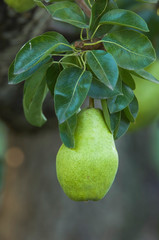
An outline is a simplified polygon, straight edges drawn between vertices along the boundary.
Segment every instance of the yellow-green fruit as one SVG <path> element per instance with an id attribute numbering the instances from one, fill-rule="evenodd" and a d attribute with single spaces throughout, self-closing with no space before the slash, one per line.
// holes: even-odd
<path id="1" fill-rule="evenodd" d="M 112 184 L 114 180 L 117 171 L 118 165 L 118 155 L 115 146 L 114 140 L 112 135 L 109 131 L 105 123 L 102 112 L 98 109 L 91 108 L 83 110 L 78 114 L 77 125 L 75 133 L 75 148 L 73 149 L 68 148 L 63 144 L 59 150 L 57 156 L 56 163 L 57 177 L 61 186 L 68 197 L 76 201 L 99 200 L 103 198 L 108 191 Z"/>
<path id="2" fill-rule="evenodd" d="M 138 100 L 139 106 L 139 112 L 136 120 L 134 124 L 133 122 L 130 127 L 130 131 L 137 130 L 145 126 L 146 126 L 156 119 L 157 116 L 159 116 L 159 85 L 155 83 L 150 82 L 138 77 L 134 77 L 133 75 L 134 81 L 135 79 L 136 87 L 135 94 Z M 150 65 L 146 70 L 149 72 L 158 79 L 159 79 L 159 60 L 157 60 L 157 61 Z"/>
<path id="3" fill-rule="evenodd" d="M 8 5 L 16 11 L 19 12 L 24 12 L 29 10 L 35 6 L 35 4 L 33 0 L 4 0 Z"/>

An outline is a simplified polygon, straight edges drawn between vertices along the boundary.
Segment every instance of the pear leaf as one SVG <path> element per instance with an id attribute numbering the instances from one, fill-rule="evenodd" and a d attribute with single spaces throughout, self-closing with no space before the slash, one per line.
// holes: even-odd
<path id="1" fill-rule="evenodd" d="M 127 118 L 123 110 L 121 113 L 121 117 L 119 125 L 117 130 L 114 135 L 114 138 L 117 139 L 124 135 L 127 131 L 130 125 L 130 122 Z"/>
<path id="2" fill-rule="evenodd" d="M 132 101 L 124 110 L 124 112 L 126 116 L 130 122 L 135 122 L 135 118 L 136 119 L 139 108 L 137 99 L 134 95 L 134 97 Z"/>
<path id="3" fill-rule="evenodd" d="M 53 4 L 49 5 L 45 7 L 50 14 L 51 14 L 52 18 L 58 21 L 65 22 L 80 28 L 88 28 L 86 17 L 84 13 L 79 6 L 75 3 L 67 1 L 63 1 L 61 2 L 57 2 Z"/>
<path id="4" fill-rule="evenodd" d="M 75 114 L 80 107 L 84 101 L 86 97 L 90 87 L 92 79 L 92 74 L 88 71 L 86 71 L 77 67 L 70 67 L 65 69 L 64 69 L 60 74 L 57 80 L 54 93 L 55 95 L 54 99 L 55 103 L 55 111 L 60 124 L 62 123 L 68 119 L 74 114 Z"/>
<path id="5" fill-rule="evenodd" d="M 115 112 L 117 113 L 110 114 L 110 121 L 111 127 L 111 131 L 113 134 L 114 135 L 119 126 L 121 118 L 121 112 Z"/>
<path id="6" fill-rule="evenodd" d="M 112 55 L 102 50 L 93 50 L 86 53 L 87 62 L 89 66 L 99 80 L 100 81 L 109 88 L 112 89 L 114 89 L 118 79 L 118 69 L 117 64 Z"/>
<path id="7" fill-rule="evenodd" d="M 103 24 L 102 25 L 98 25 L 98 28 L 94 36 L 96 37 L 100 37 L 104 35 L 110 31 L 113 27 L 113 25 L 109 25 Z M 113 9 L 118 9 L 118 7 L 116 1 L 112 0 L 109 0 L 107 6 L 106 10 L 103 14 L 112 10 Z"/>
<path id="8" fill-rule="evenodd" d="M 108 1 L 109 0 L 96 0 L 92 7 L 91 13 L 90 24 L 90 31 L 92 34 L 98 25 L 100 19 L 105 12 L 107 7 Z"/>
<path id="9" fill-rule="evenodd" d="M 47 57 L 54 51 L 58 52 L 63 52 L 70 51 L 72 50 L 67 40 L 60 34 L 56 32 L 48 32 L 41 35 L 39 36 L 34 38 L 26 43 L 20 50 L 17 55 L 15 59 L 14 68 L 14 74 L 19 74 L 29 70 L 30 69 L 43 60 Z"/>
<path id="10" fill-rule="evenodd" d="M 151 3 L 158 3 L 158 0 L 137 0 L 138 2 Z"/>
<path id="11" fill-rule="evenodd" d="M 54 96 L 54 90 L 57 79 L 60 73 L 60 68 L 59 64 L 52 64 L 48 69 L 46 73 L 46 79 L 47 85 L 50 91 L 52 96 Z"/>
<path id="12" fill-rule="evenodd" d="M 14 66 L 15 60 L 12 62 L 9 68 L 8 79 L 8 83 L 11 84 L 17 84 L 25 80 L 30 77 L 33 73 L 37 71 L 39 68 L 50 60 L 50 56 L 48 56 L 48 57 L 44 59 L 44 60 L 40 62 L 36 65 L 28 70 L 22 73 L 18 74 L 14 74 Z"/>
<path id="13" fill-rule="evenodd" d="M 103 111 L 104 118 L 107 126 L 110 132 L 111 132 L 111 128 L 110 117 L 109 111 L 107 105 L 107 101 L 105 100 L 101 100 L 101 103 Z"/>
<path id="14" fill-rule="evenodd" d="M 117 25 L 134 28 L 135 29 L 147 32 L 149 31 L 148 27 L 145 21 L 137 14 L 129 10 L 121 9 L 114 9 L 104 14 L 100 20 L 99 24 L 106 24 Z"/>
<path id="15" fill-rule="evenodd" d="M 93 75 L 91 86 L 88 93 L 88 96 L 96 99 L 106 99 L 111 98 L 115 96 L 120 95 L 122 90 L 122 83 L 120 79 L 118 79 L 118 81 L 114 89 L 112 90 L 105 85 L 101 82 L 100 83 L 99 79 L 94 76 Z"/>
<path id="16" fill-rule="evenodd" d="M 119 66 L 125 69 L 132 70 L 138 70 L 143 68 L 147 66 L 152 63 L 155 59 L 156 57 L 154 49 L 151 43 L 148 38 L 144 35 L 138 32 L 131 30 L 124 30 L 120 31 L 116 31 L 111 33 L 109 33 L 103 38 L 103 42 L 106 50 L 110 53 L 112 54 Z"/>
<path id="17" fill-rule="evenodd" d="M 125 69 L 119 68 L 119 72 L 121 80 L 126 84 L 133 90 L 135 90 L 136 87 L 135 82 L 133 78 L 130 73 L 131 72 Z"/>
<path id="18" fill-rule="evenodd" d="M 48 92 L 48 89 L 46 83 L 46 72 L 49 66 L 49 64 L 47 64 L 43 66 L 29 78 L 25 81 L 24 88 L 23 104 L 24 112 L 25 116 L 29 123 L 35 126 L 41 127 L 46 121 L 46 117 L 44 115 L 42 111 L 42 105 L 45 98 Z"/>
<path id="19" fill-rule="evenodd" d="M 153 82 L 159 84 L 159 79 L 158 79 L 155 77 L 150 73 L 143 69 L 139 69 L 141 70 L 131 71 L 132 75 L 134 75 L 138 77 L 140 77 L 151 82 Z"/>
<path id="20" fill-rule="evenodd" d="M 74 56 L 65 56 L 67 57 L 63 57 L 61 63 L 63 67 L 63 68 L 74 67 L 72 66 L 76 67 L 80 67 L 80 63 L 79 62 L 78 57 Z"/>
<path id="21" fill-rule="evenodd" d="M 116 96 L 112 98 L 109 98 L 108 101 L 108 106 L 110 113 L 113 113 L 118 112 L 122 110 L 128 106 L 133 99 L 134 98 L 134 94 L 131 88 L 126 85 L 123 82 L 122 89 L 122 94 Z"/>
<path id="22" fill-rule="evenodd" d="M 61 124 L 59 125 L 60 135 L 62 141 L 66 147 L 70 148 L 74 148 L 75 146 L 74 134 L 75 132 L 77 121 L 77 117 L 75 113 L 74 115 Z"/>

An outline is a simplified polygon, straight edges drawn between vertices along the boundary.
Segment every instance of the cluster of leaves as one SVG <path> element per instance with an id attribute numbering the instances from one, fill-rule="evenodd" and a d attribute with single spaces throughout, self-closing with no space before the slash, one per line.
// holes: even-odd
<path id="1" fill-rule="evenodd" d="M 42 111 L 42 105 L 49 90 L 54 100 L 54 105 L 59 124 L 60 135 L 62 140 L 67 147 L 74 148 L 74 135 L 77 119 L 77 113 L 88 95 L 91 98 L 100 100 L 102 107 L 106 123 L 108 127 L 116 139 L 123 135 L 127 130 L 131 122 L 134 122 L 138 111 L 138 103 L 133 91 L 136 87 L 132 76 L 139 76 L 147 80 L 158 83 L 158 80 L 143 69 L 151 64 L 156 58 L 154 49 L 150 41 L 142 32 L 148 32 L 149 30 L 145 21 L 137 14 L 129 10 L 119 9 L 114 0 L 86 0 L 91 10 L 91 16 L 89 19 L 78 5 L 71 1 L 57 1 L 47 0 L 45 5 L 42 1 L 35 0 L 40 7 L 45 8 L 54 20 L 68 23 L 81 29 L 80 41 L 83 47 L 77 47 L 75 43 L 70 44 L 62 35 L 56 32 L 48 32 L 32 39 L 23 46 L 18 53 L 9 70 L 9 84 L 16 84 L 25 80 L 24 89 L 23 106 L 26 119 L 33 125 L 37 126 L 41 126 L 45 123 L 46 119 Z M 55 56 L 61 56 L 60 61 L 55 61 Z M 102 49 L 96 49 L 97 44 L 101 44 Z M 87 34 L 83 40 L 83 32 Z"/>
<path id="2" fill-rule="evenodd" d="M 120 8 L 124 8 L 135 11 L 138 14 L 147 22 L 150 31 L 146 33 L 146 35 L 151 41 L 152 42 L 157 54 L 158 59 L 159 57 L 159 43 L 158 45 L 159 39 L 159 27 L 158 29 L 159 23 L 159 1 L 157 0 L 153 1 L 154 3 L 158 3 L 158 4 L 148 4 L 152 2 L 151 1 L 147 1 L 146 0 L 147 4 L 143 3 L 143 1 L 140 1 L 140 3 L 135 2 L 137 1 L 127 0 L 118 0 L 118 4 Z"/>

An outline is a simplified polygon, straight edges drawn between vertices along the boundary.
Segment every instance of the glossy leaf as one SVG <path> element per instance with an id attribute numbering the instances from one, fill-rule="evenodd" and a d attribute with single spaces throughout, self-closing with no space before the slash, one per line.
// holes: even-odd
<path id="1" fill-rule="evenodd" d="M 110 117 L 109 111 L 107 105 L 107 101 L 105 100 L 101 100 L 101 102 L 103 113 L 104 119 L 107 126 L 110 132 L 111 132 L 111 128 Z"/>
<path id="2" fill-rule="evenodd" d="M 47 11 L 51 14 L 52 18 L 58 21 L 65 22 L 80 28 L 88 28 L 88 27 L 85 15 L 84 13 L 79 6 L 75 3 L 73 3 L 68 1 L 65 1 L 61 2 L 57 2 L 48 6 L 46 6 Z"/>
<path id="3" fill-rule="evenodd" d="M 74 134 L 75 132 L 77 121 L 77 117 L 75 113 L 74 115 L 63 123 L 59 125 L 60 136 L 62 141 L 66 147 L 70 148 L 74 148 L 75 146 Z"/>
<path id="4" fill-rule="evenodd" d="M 60 34 L 56 32 L 48 32 L 44 34 L 34 38 L 28 42 L 21 48 L 16 57 L 15 61 L 14 70 L 14 74 L 19 74 L 29 70 L 30 69 L 43 60 L 47 57 L 54 51 L 58 52 L 57 53 L 61 52 L 70 51 L 71 49 L 67 40 Z"/>
<path id="5" fill-rule="evenodd" d="M 107 34 L 103 39 L 104 45 L 107 51 L 112 54 L 119 66 L 126 69 L 133 70 L 137 70 L 145 67 L 152 63 L 155 59 L 156 57 L 154 49 L 151 43 L 146 36 L 138 32 L 131 30 L 121 30 L 123 31 L 118 31 L 110 33 Z"/>
<path id="6" fill-rule="evenodd" d="M 116 62 L 112 56 L 112 55 L 102 50 L 95 50 L 87 52 L 86 56 L 87 62 L 89 66 L 99 80 L 105 85 L 111 89 L 114 89 L 118 79 L 118 68 Z"/>
<path id="7" fill-rule="evenodd" d="M 49 66 L 49 64 L 43 66 L 28 79 L 26 81 L 24 85 L 24 90 L 23 103 L 24 113 L 26 118 L 29 123 L 35 126 L 41 127 L 46 121 L 46 117 L 44 115 L 42 111 L 42 105 L 48 91 L 48 89 L 46 83 L 46 72 Z"/>
<path id="8" fill-rule="evenodd" d="M 112 25 L 99 25 L 98 29 L 95 34 L 94 36 L 96 37 L 100 37 L 104 35 L 110 31 L 113 27 Z M 104 12 L 108 12 L 113 9 L 117 9 L 118 8 L 117 3 L 113 0 L 109 0 L 108 4 L 107 5 L 106 11 Z"/>
<path id="9" fill-rule="evenodd" d="M 132 101 L 129 105 L 130 106 L 127 106 L 124 110 L 124 112 L 126 116 L 130 122 L 134 122 L 137 116 L 138 110 L 139 110 L 137 98 L 136 99 L 135 95 Z"/>
<path id="10" fill-rule="evenodd" d="M 47 57 L 47 58 L 40 62 L 38 64 L 31 68 L 27 71 L 20 74 L 14 74 L 14 65 L 15 61 L 12 62 L 9 69 L 8 78 L 8 83 L 11 84 L 17 84 L 25 80 L 30 77 L 33 73 L 37 71 L 39 68 L 50 60 L 50 57 Z"/>
<path id="11" fill-rule="evenodd" d="M 120 94 L 121 94 L 122 86 L 120 79 L 118 81 L 114 89 L 112 90 L 106 86 L 95 77 L 93 75 L 91 86 L 88 93 L 88 96 L 96 99 L 106 99 L 111 98 Z"/>
<path id="12" fill-rule="evenodd" d="M 159 76 L 158 78 L 158 79 L 157 79 L 150 73 L 143 69 L 139 69 L 141 70 L 131 71 L 132 74 L 138 77 L 140 77 L 151 82 L 153 82 L 159 84 Z"/>
<path id="13" fill-rule="evenodd" d="M 63 68 L 74 67 L 72 66 L 76 67 L 80 67 L 80 63 L 77 57 L 75 56 L 66 56 L 65 58 L 64 56 L 61 62 L 61 63 L 63 67 Z"/>
<path id="14" fill-rule="evenodd" d="M 115 9 L 113 10 L 112 10 L 103 15 L 101 19 L 100 20 L 99 24 L 105 24 L 118 25 L 122 26 L 129 27 L 143 31 L 148 32 L 149 30 L 147 25 L 145 21 L 140 16 L 133 12 L 129 10 L 121 9 Z"/>
<path id="15" fill-rule="evenodd" d="M 158 0 L 138 0 L 136 1 L 147 3 L 158 3 Z"/>
<path id="16" fill-rule="evenodd" d="M 96 0 L 92 7 L 91 13 L 90 24 L 90 33 L 92 34 L 98 25 L 100 19 L 105 12 L 107 7 L 108 1 L 109 0 Z"/>
<path id="17" fill-rule="evenodd" d="M 119 95 L 112 98 L 108 99 L 108 106 L 110 113 L 113 113 L 118 112 L 122 110 L 128 106 L 133 99 L 134 98 L 134 94 L 131 88 L 130 88 L 126 85 L 123 83 L 122 90 L 122 95 Z"/>
<path id="18" fill-rule="evenodd" d="M 47 3 L 60 2 L 60 1 L 63 2 L 65 0 L 45 0 L 46 4 Z M 69 0 L 71 2 L 75 0 Z M 35 1 L 36 0 L 34 0 L 34 1 Z"/>
<path id="19" fill-rule="evenodd" d="M 126 84 L 133 90 L 135 90 L 136 87 L 135 82 L 129 71 L 125 69 L 119 68 L 119 72 L 121 80 Z"/>
<path id="20" fill-rule="evenodd" d="M 121 112 L 115 112 L 117 113 L 110 114 L 110 118 L 111 128 L 112 133 L 114 133 L 114 135 L 119 126 L 121 118 Z"/>
<path id="21" fill-rule="evenodd" d="M 84 70 L 77 67 L 71 67 L 63 70 L 60 74 L 58 78 L 57 82 L 55 86 L 55 110 L 60 124 L 67 120 L 68 119 L 75 114 L 84 101 L 86 97 L 89 90 L 92 79 L 92 74 L 89 72 Z"/>
<path id="22" fill-rule="evenodd" d="M 52 96 L 54 96 L 54 90 L 56 82 L 61 70 L 60 71 L 60 67 L 59 64 L 52 64 L 48 69 L 46 73 L 46 82 L 48 87 L 50 91 Z"/>
<path id="23" fill-rule="evenodd" d="M 130 125 L 130 122 L 127 118 L 124 112 L 122 110 L 121 114 L 121 118 L 120 123 L 115 135 L 115 139 L 117 139 L 124 135 L 127 131 Z"/>

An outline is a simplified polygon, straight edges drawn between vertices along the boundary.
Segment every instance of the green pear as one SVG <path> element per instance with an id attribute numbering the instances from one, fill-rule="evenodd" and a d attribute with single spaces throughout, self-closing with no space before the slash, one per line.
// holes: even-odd
<path id="1" fill-rule="evenodd" d="M 133 76 L 134 79 L 136 84 L 135 94 L 138 100 L 139 106 L 139 112 L 136 121 L 130 125 L 130 131 L 138 130 L 139 129 L 146 126 L 155 120 L 159 115 L 159 103 L 158 105 L 159 99 L 159 85 L 155 83 L 147 81 L 141 78 L 134 76 L 136 77 Z M 145 69 L 149 72 L 158 79 L 159 79 L 159 60 L 156 61 L 148 67 Z"/>
<path id="2" fill-rule="evenodd" d="M 113 136 L 109 131 L 106 125 L 104 120 L 102 111 L 98 109 L 90 108 L 82 110 L 78 115 L 77 120 L 77 125 L 75 133 L 75 148 L 73 149 L 68 148 L 63 144 L 59 150 L 57 155 L 56 164 L 57 177 L 59 182 L 65 193 L 70 199 L 77 201 L 86 201 L 91 200 L 96 201 L 101 199 L 105 196 L 112 184 L 114 180 L 117 171 L 118 165 L 118 154 L 115 145 L 114 141 Z"/>
<path id="3" fill-rule="evenodd" d="M 21 13 L 22 12 L 28 11 L 29 10 L 35 6 L 35 4 L 33 0 L 4 0 L 7 4 L 17 12 Z"/>

